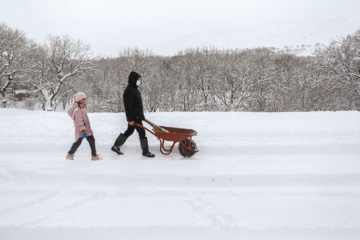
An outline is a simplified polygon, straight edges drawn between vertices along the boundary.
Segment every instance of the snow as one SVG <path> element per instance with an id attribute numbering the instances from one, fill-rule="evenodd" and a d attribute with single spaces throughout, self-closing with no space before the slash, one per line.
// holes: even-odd
<path id="1" fill-rule="evenodd" d="M 317 44 L 329 45 L 333 41 L 353 34 L 359 29 L 360 19 L 359 15 L 315 20 L 307 20 L 290 22 L 274 23 L 249 24 L 249 25 L 217 30 L 212 29 L 207 31 L 197 32 L 190 34 L 180 36 L 169 40 L 151 48 L 154 52 L 158 52 L 164 55 L 174 55 L 180 51 L 188 48 L 207 47 L 214 47 L 220 49 L 240 49 L 264 47 L 275 48 L 280 51 L 284 51 L 303 56 L 312 55 L 315 49 Z"/>
<path id="2" fill-rule="evenodd" d="M 90 148 L 85 140 L 77 152 L 74 161 L 65 161 L 65 156 L 74 140 L 74 132 L 72 120 L 63 112 L 47 112 L 10 109 L 0 109 L 1 136 L 0 143 L 0 239 L 89 239 L 278 239 L 327 239 L 360 239 L 360 112 L 263 113 L 205 112 L 185 113 L 181 112 L 161 113 L 145 113 L 147 118 L 159 125 L 195 129 L 199 134 L 193 138 L 201 152 L 188 159 L 182 157 L 176 148 L 168 157 L 159 153 L 159 143 L 153 135 L 147 133 L 151 152 L 157 154 L 154 159 L 142 158 L 137 133 L 130 137 L 123 147 L 124 156 L 118 156 L 109 150 L 118 134 L 125 130 L 126 122 L 124 113 L 89 113 L 98 150 L 104 161 L 90 161 Z"/>

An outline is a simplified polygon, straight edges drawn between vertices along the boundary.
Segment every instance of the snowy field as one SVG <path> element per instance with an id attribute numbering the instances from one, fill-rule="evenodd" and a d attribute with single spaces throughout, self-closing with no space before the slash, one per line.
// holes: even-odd
<path id="1" fill-rule="evenodd" d="M 119 133 L 125 130 L 126 123 L 124 113 L 89 113 L 98 151 L 105 160 L 91 162 L 89 145 L 85 140 L 75 155 L 75 161 L 65 161 L 65 156 L 74 140 L 73 123 L 66 113 L 0 109 L 0 240 L 22 239 L 31 240 L 49 239 L 54 240 L 84 239 L 88 240 L 135 239 L 222 239 L 259 239 L 294 240 L 298 239 L 315 240 L 360 240 L 360 112 L 261 113 L 147 113 L 146 118 L 160 125 L 195 129 L 199 133 L 194 139 L 200 151 L 191 159 L 184 159 L 178 152 L 177 147 L 168 157 L 159 153 L 159 143 L 153 135 L 147 134 L 151 151 L 157 155 L 155 159 L 142 158 L 137 133 L 130 137 L 122 149 L 125 155 L 120 157 L 109 150 Z"/>

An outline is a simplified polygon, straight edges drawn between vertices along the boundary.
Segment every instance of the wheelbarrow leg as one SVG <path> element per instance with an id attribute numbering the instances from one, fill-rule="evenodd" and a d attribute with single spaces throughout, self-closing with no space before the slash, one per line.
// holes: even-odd
<path id="1" fill-rule="evenodd" d="M 176 143 L 177 142 L 173 142 L 173 143 L 170 149 L 169 150 L 165 148 L 164 144 L 165 142 L 165 140 L 159 138 L 160 144 L 160 152 L 164 155 L 169 155 L 172 151 Z"/>

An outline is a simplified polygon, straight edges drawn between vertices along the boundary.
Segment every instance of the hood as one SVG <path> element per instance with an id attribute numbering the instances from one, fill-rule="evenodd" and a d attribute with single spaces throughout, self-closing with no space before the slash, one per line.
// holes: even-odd
<path id="1" fill-rule="evenodd" d="M 79 104 L 77 103 L 73 105 L 67 112 L 68 115 L 73 119 L 74 119 L 75 113 L 77 111 L 81 108 L 84 108 L 84 104 Z"/>
<path id="2" fill-rule="evenodd" d="M 133 87 L 135 88 L 139 87 L 136 84 L 137 80 L 142 77 L 141 76 L 141 75 L 135 72 L 131 72 L 129 75 L 128 80 L 128 84 Z"/>

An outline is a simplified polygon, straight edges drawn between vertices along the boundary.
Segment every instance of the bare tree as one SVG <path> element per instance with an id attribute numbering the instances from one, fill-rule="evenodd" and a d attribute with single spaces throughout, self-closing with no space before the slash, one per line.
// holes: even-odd
<path id="1" fill-rule="evenodd" d="M 329 46 L 318 48 L 315 52 L 317 64 L 322 71 L 329 73 L 334 77 L 333 85 L 340 89 L 344 89 L 344 93 L 343 97 L 347 98 L 350 102 L 349 105 L 354 106 L 360 111 L 360 29 L 356 33 L 332 42 Z"/>
<path id="2" fill-rule="evenodd" d="M 90 57 L 90 46 L 84 44 L 81 40 L 75 41 L 66 35 L 61 37 L 59 36 L 50 36 L 47 38 L 47 42 L 36 50 L 37 59 L 36 66 L 32 71 L 32 80 L 31 82 L 34 87 L 39 90 L 43 98 L 44 110 L 50 111 L 54 110 L 54 106 L 61 100 L 62 96 L 56 98 L 60 91 L 64 83 L 74 80 L 74 77 L 94 69 L 94 59 Z"/>
<path id="3" fill-rule="evenodd" d="M 253 91 L 257 83 L 256 74 L 256 68 L 250 59 L 248 51 L 231 51 L 227 50 L 222 56 L 218 65 L 220 66 L 217 78 L 213 83 L 212 88 L 212 92 L 225 108 L 220 110 L 228 111 L 247 110 L 248 108 L 248 104 L 254 92 Z"/>
<path id="4" fill-rule="evenodd" d="M 10 28 L 4 24 L 1 24 L 0 27 L 0 97 L 4 107 L 6 103 L 6 92 L 17 75 L 23 70 L 24 64 L 24 53 L 27 49 L 27 39 L 24 33 L 18 30 L 14 30 Z"/>

